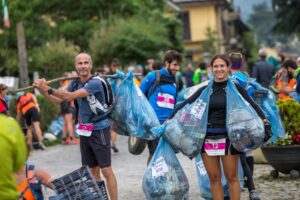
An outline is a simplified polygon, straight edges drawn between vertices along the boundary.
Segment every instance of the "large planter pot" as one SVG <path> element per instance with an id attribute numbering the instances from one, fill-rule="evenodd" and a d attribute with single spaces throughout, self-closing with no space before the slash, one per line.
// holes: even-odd
<path id="1" fill-rule="evenodd" d="M 289 146 L 266 146 L 261 148 L 264 155 L 269 164 L 273 167 L 276 171 L 281 172 L 286 174 L 290 173 L 291 170 L 295 170 L 299 171 L 300 169 L 300 145 L 291 145 Z"/>

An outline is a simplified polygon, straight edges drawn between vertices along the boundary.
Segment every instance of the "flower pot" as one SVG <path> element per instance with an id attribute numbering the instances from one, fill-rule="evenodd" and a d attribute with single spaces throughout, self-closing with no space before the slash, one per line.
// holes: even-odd
<path id="1" fill-rule="evenodd" d="M 290 173 L 291 170 L 295 170 L 299 171 L 300 169 L 300 145 L 290 145 L 286 146 L 266 146 L 261 148 L 264 155 L 269 164 L 277 171 L 280 172 L 287 174 Z"/>

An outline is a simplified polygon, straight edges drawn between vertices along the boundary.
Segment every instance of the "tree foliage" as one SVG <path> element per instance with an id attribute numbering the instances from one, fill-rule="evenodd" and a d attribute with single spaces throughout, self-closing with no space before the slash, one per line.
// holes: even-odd
<path id="1" fill-rule="evenodd" d="M 217 42 L 217 33 L 214 29 L 213 31 L 210 27 L 208 27 L 205 34 L 206 38 L 202 43 L 202 49 L 204 52 L 208 52 L 211 55 L 215 55 L 217 51 L 217 48 L 216 48 L 218 40 Z"/>
<path id="2" fill-rule="evenodd" d="M 254 33 L 255 33 L 256 41 L 259 44 L 264 43 L 268 45 L 273 46 L 274 44 L 274 34 L 272 34 L 272 31 L 276 21 L 276 19 L 272 10 L 272 9 L 268 7 L 268 6 L 265 2 L 253 6 L 253 12 L 250 16 L 248 22 L 250 25 Z"/>
<path id="3" fill-rule="evenodd" d="M 171 45 L 170 41 L 166 40 L 167 36 L 167 29 L 162 24 L 142 18 L 138 17 L 134 17 L 129 19 L 121 19 L 119 18 L 111 20 L 101 24 L 94 34 L 92 39 L 90 40 L 90 44 L 91 52 L 93 53 L 94 63 L 99 65 L 106 63 L 110 63 L 113 58 L 116 57 L 123 63 L 129 63 L 131 62 L 140 63 L 145 61 L 149 55 L 157 55 L 159 51 L 163 51 L 170 47 Z"/>
<path id="4" fill-rule="evenodd" d="M 300 6 L 300 1 L 298 0 L 273 0 L 273 9 L 274 9 L 277 20 L 276 25 L 275 23 L 274 30 L 275 30 L 282 33 L 289 34 L 297 33 L 298 35 L 300 32 L 300 12 L 299 14 Z"/>

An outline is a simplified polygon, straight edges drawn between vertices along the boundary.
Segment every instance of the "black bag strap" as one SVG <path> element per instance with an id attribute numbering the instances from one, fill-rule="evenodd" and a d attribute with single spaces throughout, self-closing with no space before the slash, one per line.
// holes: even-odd
<path id="1" fill-rule="evenodd" d="M 160 70 L 155 70 L 155 81 L 151 88 L 150 89 L 148 93 L 147 98 L 149 99 L 150 97 L 158 86 L 159 86 L 161 78 Z"/>

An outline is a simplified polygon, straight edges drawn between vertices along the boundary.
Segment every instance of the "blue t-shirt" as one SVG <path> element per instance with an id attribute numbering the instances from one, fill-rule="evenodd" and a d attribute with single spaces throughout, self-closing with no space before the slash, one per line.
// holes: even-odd
<path id="1" fill-rule="evenodd" d="M 108 118 L 106 113 L 95 115 L 97 114 L 93 113 L 89 105 L 87 98 L 81 98 L 77 100 L 79 111 L 79 122 L 82 123 L 86 124 L 90 123 L 94 123 L 94 127 L 93 130 L 98 130 L 106 128 L 110 126 L 111 122 Z M 91 78 L 88 82 L 84 84 L 79 80 L 75 80 L 71 82 L 67 89 L 70 92 L 81 89 L 82 88 L 87 91 L 89 95 L 93 95 L 99 97 L 99 102 L 104 102 L 104 92 L 102 84 L 100 80 L 95 78 Z M 77 88 L 76 85 L 76 81 L 78 81 Z"/>
<path id="2" fill-rule="evenodd" d="M 149 101 L 155 112 L 160 122 L 162 122 L 166 120 L 173 111 L 176 103 L 176 85 L 175 83 L 173 84 L 163 84 L 158 86 L 153 92 L 149 99 Z M 152 72 L 148 74 L 142 82 L 140 88 L 145 95 L 146 96 L 148 96 L 148 93 L 151 88 L 155 82 L 156 78 L 156 73 L 157 72 L 153 71 Z M 165 68 L 160 69 L 161 78 L 164 74 L 164 76 L 170 78 L 174 78 L 174 76 L 168 73 L 165 69 Z"/>

